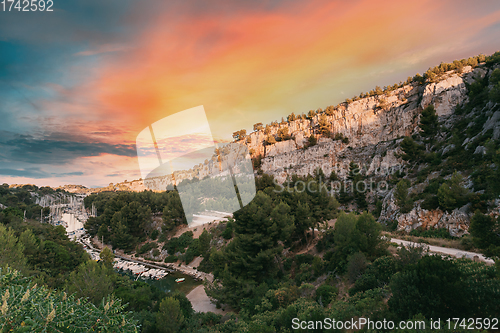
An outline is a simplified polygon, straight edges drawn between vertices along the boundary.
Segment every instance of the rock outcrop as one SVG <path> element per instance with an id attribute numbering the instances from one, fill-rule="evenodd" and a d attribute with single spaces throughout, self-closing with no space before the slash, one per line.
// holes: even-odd
<path id="1" fill-rule="evenodd" d="M 452 236 L 459 237 L 467 233 L 471 216 L 468 210 L 468 206 L 465 206 L 459 209 L 456 209 L 451 212 L 444 212 L 439 209 L 431 210 L 422 209 L 419 204 L 406 214 L 401 214 L 395 218 L 398 222 L 398 230 L 403 230 L 407 232 L 419 228 L 425 229 L 438 228 L 442 228 L 447 229 Z"/>
<path id="2" fill-rule="evenodd" d="M 484 70 L 480 68 L 472 70 L 470 66 L 465 66 L 460 75 L 451 71 L 443 75 L 439 81 L 422 85 L 415 83 L 409 84 L 383 95 L 362 98 L 348 104 L 344 103 L 326 113 L 316 115 L 310 119 L 299 119 L 282 124 L 276 123 L 268 128 L 268 133 L 264 135 L 264 130 L 252 132 L 241 143 L 247 145 L 253 157 L 262 156 L 262 171 L 273 175 L 280 181 L 284 181 L 289 174 L 306 175 L 320 166 L 325 174 L 329 174 L 335 165 L 345 168 L 338 173 L 345 174 L 350 161 L 342 158 L 348 151 L 356 148 L 373 146 L 416 133 L 421 111 L 430 104 L 434 105 L 440 118 L 445 118 L 451 115 L 457 104 L 464 103 L 467 99 L 467 90 L 465 82 L 473 82 L 474 77 L 484 75 Z M 352 156 L 355 161 L 369 165 L 368 173 L 374 173 L 381 163 L 392 166 L 403 163 L 392 153 L 384 151 L 364 160 Z M 324 138 L 319 134 L 318 125 L 321 117 L 326 117 L 329 132 L 341 135 L 349 140 L 348 144 Z M 277 137 L 278 131 L 285 127 L 292 139 L 266 146 L 266 139 L 269 135 Z M 312 135 L 319 139 L 319 144 L 303 150 L 307 143 L 307 138 Z"/>

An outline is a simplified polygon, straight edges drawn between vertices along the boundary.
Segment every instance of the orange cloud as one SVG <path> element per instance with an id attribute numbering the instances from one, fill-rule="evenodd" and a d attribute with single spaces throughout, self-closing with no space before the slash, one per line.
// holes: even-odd
<path id="1" fill-rule="evenodd" d="M 290 2 L 270 10 L 231 10 L 216 12 L 190 11 L 181 6 L 174 10 L 162 12 L 150 20 L 149 25 L 127 45 L 121 45 L 127 52 L 115 52 L 103 56 L 103 60 L 93 71 L 93 78 L 84 85 L 71 90 L 69 94 L 88 97 L 96 107 L 90 108 L 96 119 L 113 122 L 119 126 L 129 126 L 130 132 L 122 140 L 133 141 L 134 132 L 165 116 L 199 105 L 204 105 L 212 125 L 214 137 L 229 137 L 233 131 L 243 127 L 249 129 L 254 122 L 278 119 L 292 112 L 305 112 L 309 109 L 336 103 L 376 84 L 382 85 L 380 73 L 399 72 L 420 66 L 433 56 L 446 54 L 463 46 L 463 42 L 488 25 L 499 21 L 498 12 L 471 17 L 466 6 L 457 10 L 451 1 L 437 2 L 428 0 L 409 2 L 391 0 L 373 1 L 364 0 L 353 2 L 316 0 L 305 2 Z M 393 83 L 392 78 L 386 84 Z"/>

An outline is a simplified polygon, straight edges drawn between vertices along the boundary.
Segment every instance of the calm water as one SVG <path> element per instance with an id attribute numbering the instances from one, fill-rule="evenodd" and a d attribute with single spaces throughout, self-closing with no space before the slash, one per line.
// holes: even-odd
<path id="1" fill-rule="evenodd" d="M 185 275 L 176 271 L 176 272 L 169 273 L 166 277 L 160 280 L 146 279 L 138 278 L 140 280 L 156 287 L 164 292 L 177 291 L 187 294 L 198 285 L 202 284 L 202 282 L 198 281 L 187 275 Z M 68 226 L 66 227 L 67 232 L 71 232 L 77 230 L 84 227 L 83 223 L 76 218 L 74 214 L 70 213 L 63 213 L 62 216 L 62 220 L 66 222 Z M 132 273 L 128 271 L 118 271 L 123 275 L 129 276 L 130 278 L 135 280 L 136 276 Z M 174 280 L 178 278 L 185 278 L 185 281 L 177 284 Z"/>
<path id="2" fill-rule="evenodd" d="M 83 223 L 78 220 L 72 213 L 65 213 L 63 214 L 62 215 L 62 220 L 68 224 L 68 227 L 66 228 L 67 232 L 71 232 L 77 230 L 84 227 Z"/>
<path id="3" fill-rule="evenodd" d="M 187 294 L 198 285 L 202 284 L 202 281 L 197 281 L 191 277 L 178 272 L 169 273 L 165 278 L 160 280 L 146 279 L 139 278 L 139 280 L 147 283 L 165 292 L 178 291 Z M 131 279 L 136 280 L 136 276 L 132 273 L 128 271 L 119 271 L 122 275 L 130 277 Z M 174 280 L 178 278 L 185 278 L 185 281 L 177 284 Z"/>

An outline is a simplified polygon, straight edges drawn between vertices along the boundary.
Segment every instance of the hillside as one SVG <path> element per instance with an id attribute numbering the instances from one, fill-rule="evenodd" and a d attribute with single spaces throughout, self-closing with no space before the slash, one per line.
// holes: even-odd
<path id="1" fill-rule="evenodd" d="M 471 217 L 474 211 L 468 201 L 463 206 L 445 210 L 437 201 L 437 188 L 445 182 L 457 168 L 449 164 L 458 153 L 459 139 L 467 157 L 478 160 L 476 164 L 492 155 L 486 151 L 495 151 L 500 133 L 500 116 L 498 104 L 490 96 L 498 79 L 493 73 L 499 66 L 497 53 L 491 57 L 479 56 L 430 68 L 422 77 L 418 74 L 392 86 L 376 89 L 339 104 L 299 115 L 291 114 L 286 119 L 266 125 L 259 123 L 254 125 L 254 131 L 247 135 L 245 130 L 234 132 L 235 142 L 247 146 L 253 160 L 256 173 L 272 175 L 281 185 L 294 175 L 301 176 L 313 175 L 320 168 L 331 193 L 336 194 L 344 208 L 350 210 L 368 210 L 374 212 L 382 223 L 397 223 L 397 229 L 409 231 L 419 228 L 445 228 L 456 237 L 468 232 Z M 482 181 L 473 176 L 474 164 L 462 167 L 460 171 L 464 178 L 462 182 L 476 201 L 482 201 L 481 211 L 496 216 L 499 212 L 499 201 L 490 193 L 485 196 Z M 66 185 L 59 188 L 72 193 L 96 193 L 108 191 L 130 191 L 139 192 L 147 189 L 142 179 L 114 184 L 101 188 L 87 188 L 76 185 Z M 422 111 L 430 106 L 434 107 L 439 127 L 432 144 L 421 136 L 420 124 Z M 174 172 L 176 180 L 199 178 L 211 173 L 218 165 L 213 159 L 190 170 Z M 427 159 L 404 159 L 404 152 L 401 146 L 404 137 L 412 137 L 427 155 Z M 412 207 L 401 210 L 394 193 L 396 183 L 402 179 L 407 179 Z M 348 182 L 354 180 L 351 174 L 354 163 L 359 171 L 357 180 L 369 188 L 363 194 L 363 204 L 354 199 L 357 190 Z M 172 183 L 170 176 L 164 176 L 160 183 L 166 187 Z M 464 132 L 460 136 L 454 135 L 455 131 Z M 496 171 L 499 167 L 493 163 L 491 167 Z"/>
<path id="2" fill-rule="evenodd" d="M 142 180 L 122 183 L 95 190 L 73 185 L 54 190 L 47 187 L 4 185 L 0 187 L 0 236 L 11 255 L 3 256 L 1 261 L 45 281 L 57 290 L 75 292 L 77 297 L 89 297 L 96 305 L 112 293 L 122 300 L 131 322 L 138 322 L 144 332 L 154 332 L 163 326 L 162 315 L 170 320 L 182 312 L 183 319 L 176 323 L 180 332 L 290 332 L 295 318 L 320 322 L 326 318 L 349 321 L 355 318 L 413 322 L 428 325 L 431 318 L 495 318 L 499 312 L 500 220 L 499 216 L 500 172 L 500 52 L 490 57 L 477 57 L 439 66 L 391 87 L 379 88 L 343 103 L 267 125 L 256 124 L 254 133 L 235 132 L 236 142 L 246 146 L 252 154 L 257 194 L 250 203 L 217 223 L 187 228 L 188 220 L 178 191 L 140 191 L 144 186 Z M 115 251 L 178 267 L 183 263 L 214 278 L 204 283 L 204 292 L 227 314 L 195 313 L 186 297 L 178 293 L 164 293 L 142 282 L 129 280 L 110 269 L 105 259 L 98 263 L 64 253 L 83 253 L 83 249 L 68 239 L 62 228 L 36 222 L 49 213 L 45 206 L 56 199 L 72 200 L 71 192 L 99 192 L 84 197 L 84 205 L 94 213 L 85 223 L 87 233 Z M 175 173 L 175 179 L 205 176 L 218 165 L 213 159 L 192 169 Z M 428 254 L 425 249 L 395 238 L 432 245 L 440 255 Z M 173 316 L 160 304 L 176 304 Z M 204 197 L 196 196 L 191 203 L 205 205 Z M 480 251 L 492 261 L 463 250 Z M 159 182 L 165 185 L 172 179 L 167 176 Z M 86 281 L 90 281 L 89 288 L 81 290 Z"/>
<path id="3" fill-rule="evenodd" d="M 451 164 L 459 146 L 456 141 L 460 139 L 466 155 L 478 159 L 477 163 L 481 165 L 481 159 L 487 157 L 487 140 L 491 151 L 497 147 L 500 134 L 500 116 L 498 104 L 490 98 L 489 91 L 494 89 L 497 79 L 493 73 L 499 66 L 497 53 L 491 57 L 480 56 L 440 65 L 427 71 L 422 77 L 418 74 L 404 82 L 382 89 L 378 87 L 371 91 L 339 104 L 299 115 L 291 114 L 286 119 L 266 125 L 259 123 L 254 125 L 254 131 L 248 134 L 243 130 L 234 133 L 235 142 L 246 145 L 252 157 L 257 174 L 265 173 L 274 176 L 277 182 L 283 184 L 294 175 L 303 176 L 311 175 L 321 168 L 330 191 L 335 192 L 344 208 L 350 210 L 369 210 L 379 216 L 379 222 L 397 223 L 399 230 L 410 231 L 417 228 L 445 228 L 457 236 L 467 233 L 473 211 L 470 206 L 445 209 L 436 202 L 437 188 L 457 169 Z M 422 111 L 430 106 L 434 108 L 439 128 L 432 143 L 422 137 L 420 125 Z M 146 188 L 141 179 L 97 189 L 64 188 L 72 192 L 96 192 L 114 190 L 141 191 Z M 401 210 L 394 195 L 395 184 L 402 179 L 407 179 L 413 208 Z M 195 177 L 201 178 L 218 165 L 211 159 L 192 170 L 176 172 L 175 177 L 178 181 Z M 474 200 L 478 201 L 484 190 L 472 173 L 474 165 L 467 165 L 460 170 L 471 194 L 476 193 Z M 404 137 L 413 137 L 428 159 L 404 159 L 405 153 L 401 146 Z M 364 192 L 361 206 L 354 198 L 357 191 L 347 182 L 353 180 L 352 173 L 354 164 L 359 171 L 357 180 L 369 185 L 368 190 Z M 498 201 L 489 193 L 483 200 L 481 210 L 494 215 L 498 213 Z M 166 175 L 161 183 L 166 186 L 171 183 L 171 178 Z M 465 131 L 460 137 L 451 133 Z M 496 164 L 491 164 L 494 171 L 499 168 Z M 433 199 L 435 203 L 429 206 L 428 201 Z"/>

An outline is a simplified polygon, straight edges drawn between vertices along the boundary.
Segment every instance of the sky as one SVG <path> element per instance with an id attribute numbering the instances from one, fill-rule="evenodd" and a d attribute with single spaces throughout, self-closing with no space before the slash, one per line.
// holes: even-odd
<path id="1" fill-rule="evenodd" d="M 136 149 L 136 137 L 152 124 L 181 111 L 203 105 L 213 139 L 219 142 L 230 140 L 233 132 L 242 129 L 251 130 L 256 122 L 268 123 L 293 113 L 298 114 L 332 105 L 378 86 L 391 85 L 439 64 L 480 54 L 490 54 L 500 49 L 500 2 L 496 0 L 469 1 L 461 0 L 422 1 L 366 0 L 343 1 L 321 0 L 220 0 L 144 1 L 122 0 L 54 0 L 54 12 L 34 12 L 0 11 L 0 183 L 58 186 L 70 183 L 94 187 L 141 178 Z M 188 132 L 193 119 L 176 117 L 171 126 Z"/>

